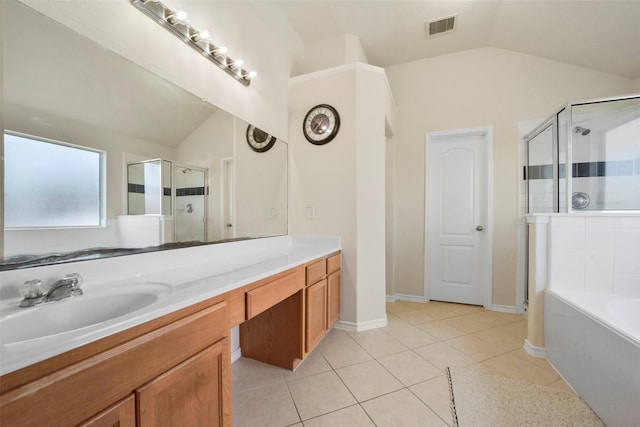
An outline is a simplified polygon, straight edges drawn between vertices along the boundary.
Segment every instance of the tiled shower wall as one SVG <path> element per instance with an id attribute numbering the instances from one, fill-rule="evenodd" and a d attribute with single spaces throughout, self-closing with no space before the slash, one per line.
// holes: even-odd
<path id="1" fill-rule="evenodd" d="M 551 215 L 549 228 L 550 264 L 550 277 L 549 288 L 562 289 L 640 297 L 640 214 L 620 215 L 592 214 Z"/>

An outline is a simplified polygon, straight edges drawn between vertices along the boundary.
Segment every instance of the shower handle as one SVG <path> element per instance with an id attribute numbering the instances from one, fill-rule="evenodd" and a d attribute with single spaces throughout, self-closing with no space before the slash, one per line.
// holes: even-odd
<path id="1" fill-rule="evenodd" d="M 482 231 L 484 230 L 483 226 L 479 225 L 475 227 L 476 231 Z"/>

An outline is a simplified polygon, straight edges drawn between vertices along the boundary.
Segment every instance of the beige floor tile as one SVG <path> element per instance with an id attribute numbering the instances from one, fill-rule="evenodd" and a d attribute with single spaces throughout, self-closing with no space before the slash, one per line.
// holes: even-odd
<path id="1" fill-rule="evenodd" d="M 532 356 L 525 351 L 524 348 L 520 348 L 509 353 L 510 354 L 534 364 L 544 369 L 553 369 L 549 363 L 546 358 Z"/>
<path id="2" fill-rule="evenodd" d="M 467 333 L 472 333 L 504 324 L 509 322 L 493 315 L 486 311 L 482 312 L 478 312 L 443 320 L 446 323 Z"/>
<path id="3" fill-rule="evenodd" d="M 303 421 L 312 418 L 350 406 L 357 403 L 355 399 L 334 371 L 333 371 L 293 380 L 288 383 L 289 389 L 299 414 Z"/>
<path id="4" fill-rule="evenodd" d="M 405 322 L 396 322 L 394 323 L 390 323 L 383 329 L 389 334 L 409 348 L 413 348 L 433 343 L 439 341 L 439 339 L 418 327 Z"/>
<path id="5" fill-rule="evenodd" d="M 232 364 L 232 393 L 234 394 L 283 382 L 283 369 L 247 358 L 240 358 Z"/>
<path id="6" fill-rule="evenodd" d="M 556 381 L 560 378 L 550 365 L 544 366 L 530 362 L 512 353 L 507 353 L 484 361 L 482 364 L 490 368 L 499 374 L 516 380 L 520 380 L 542 385 L 546 385 Z"/>
<path id="7" fill-rule="evenodd" d="M 304 377 L 332 370 L 331 366 L 329 364 L 324 358 L 320 351 L 312 351 L 298 366 L 295 371 L 283 370 L 282 374 L 286 381 Z"/>
<path id="8" fill-rule="evenodd" d="M 452 303 L 444 305 L 444 308 L 459 315 L 470 314 L 470 313 L 481 312 L 485 310 L 484 307 L 475 305 L 461 304 Z"/>
<path id="9" fill-rule="evenodd" d="M 407 350 L 407 347 L 400 342 L 400 341 L 389 334 L 382 329 L 376 329 L 368 331 L 349 333 L 352 338 L 366 350 L 369 354 L 375 358 L 382 357 L 391 354 Z"/>
<path id="10" fill-rule="evenodd" d="M 234 426 L 367 426 L 444 426 L 451 423 L 448 383 L 444 372 L 447 366 L 460 367 L 485 373 L 571 390 L 545 359 L 533 357 L 522 349 L 523 341 L 527 334 L 527 321 L 522 315 L 486 311 L 481 307 L 432 301 L 427 303 L 401 301 L 387 304 L 388 324 L 385 328 L 357 333 L 332 329 L 294 373 L 289 371 L 244 358 L 232 364 Z"/>
<path id="11" fill-rule="evenodd" d="M 425 306 L 420 308 L 419 311 L 437 320 L 440 320 L 455 317 L 460 315 L 453 311 L 448 309 L 448 306 L 440 303 L 435 303 L 431 302 Z"/>
<path id="12" fill-rule="evenodd" d="M 379 397 L 363 403 L 362 406 L 374 422 L 377 427 L 390 427 L 447 426 L 439 417 L 412 393 L 405 388 L 387 395 Z"/>
<path id="13" fill-rule="evenodd" d="M 360 405 L 355 405 L 319 417 L 308 420 L 304 422 L 304 427 L 335 427 L 339 426 L 360 427 L 376 426 L 374 424 Z"/>
<path id="14" fill-rule="evenodd" d="M 336 370 L 336 372 L 343 382 L 359 402 L 362 402 L 403 388 L 403 384 L 392 375 L 375 360 L 368 361 Z"/>
<path id="15" fill-rule="evenodd" d="M 406 386 L 408 386 L 442 375 L 442 371 L 436 366 L 427 361 L 411 350 L 395 354 L 378 359 L 379 362 L 392 374 Z"/>
<path id="16" fill-rule="evenodd" d="M 527 321 L 523 319 L 515 322 L 509 323 L 492 328 L 494 331 L 519 338 L 523 340 L 527 337 L 528 332 L 527 327 Z"/>
<path id="17" fill-rule="evenodd" d="M 479 361 L 485 360 L 498 355 L 506 353 L 511 350 L 509 348 L 505 348 L 499 345 L 489 343 L 473 335 L 466 335 L 464 336 L 458 337 L 447 341 L 448 344 L 457 349 L 470 356 L 476 360 Z"/>
<path id="18" fill-rule="evenodd" d="M 469 370 L 470 371 L 488 375 L 499 375 L 496 371 L 485 365 L 480 362 L 481 363 L 476 363 L 465 367 L 465 370 Z"/>
<path id="19" fill-rule="evenodd" d="M 412 310 L 408 311 L 396 313 L 396 316 L 400 318 L 413 325 L 434 321 L 437 319 L 427 314 L 421 310 Z"/>
<path id="20" fill-rule="evenodd" d="M 488 343 L 497 345 L 508 350 L 515 350 L 523 347 L 524 343 L 524 339 L 507 333 L 499 329 L 500 327 L 486 329 L 472 334 L 470 335 L 480 339 Z"/>
<path id="21" fill-rule="evenodd" d="M 408 388 L 433 411 L 445 422 L 450 425 L 453 425 L 452 413 L 451 410 L 449 392 L 449 385 L 447 377 L 444 375 L 420 383 Z"/>
<path id="22" fill-rule="evenodd" d="M 550 387 L 552 387 L 571 392 L 571 393 L 575 393 L 575 391 L 571 388 L 569 384 L 568 384 L 561 378 L 559 378 L 559 379 L 547 385 Z"/>
<path id="23" fill-rule="evenodd" d="M 413 308 L 407 305 L 400 302 L 387 302 L 386 305 L 386 312 L 388 313 L 392 313 L 394 314 L 399 312 L 413 310 Z"/>
<path id="24" fill-rule="evenodd" d="M 451 346 L 445 342 L 441 342 L 413 349 L 417 354 L 437 367 L 443 372 L 448 367 L 463 367 L 477 363 L 475 359 Z"/>
<path id="25" fill-rule="evenodd" d="M 345 332 L 333 329 L 319 344 L 317 348 L 322 354 L 328 363 L 335 369 L 355 364 L 372 359 L 371 355 Z"/>
<path id="26" fill-rule="evenodd" d="M 461 330 L 441 321 L 432 322 L 418 325 L 416 326 L 433 336 L 441 340 L 447 340 L 456 337 L 461 336 L 467 333 Z"/>
<path id="27" fill-rule="evenodd" d="M 234 427 L 258 427 L 267 426 L 280 427 L 290 425 L 299 422 L 300 419 L 285 383 L 281 383 L 240 393 L 234 394 L 232 399 L 233 411 L 233 423 Z"/>

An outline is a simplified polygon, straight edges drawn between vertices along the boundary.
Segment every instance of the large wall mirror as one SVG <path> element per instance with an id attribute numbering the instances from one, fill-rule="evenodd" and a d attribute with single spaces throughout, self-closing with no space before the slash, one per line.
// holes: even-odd
<path id="1" fill-rule="evenodd" d="M 99 226 L 63 227 L 58 226 L 12 227 L 5 213 L 4 254 L 0 269 L 19 268 L 27 260 L 37 265 L 89 257 L 92 251 L 100 256 L 115 256 L 150 247 L 161 249 L 188 244 L 285 235 L 288 231 L 287 210 L 288 193 L 287 144 L 279 140 L 267 151 L 257 152 L 246 143 L 248 123 L 204 101 L 15 0 L 3 0 L 2 36 L 3 40 L 3 118 L 5 133 L 15 137 L 103 152 L 99 208 L 102 214 Z M 9 175 L 10 150 L 5 137 L 5 211 L 16 208 L 39 211 L 44 218 L 55 216 L 54 209 L 30 204 L 31 189 L 39 183 L 28 179 L 41 169 L 35 160 L 13 165 L 22 175 Z M 144 213 L 144 194 L 152 188 L 137 165 L 162 164 L 158 191 L 169 207 L 152 214 Z M 63 196 L 50 197 L 52 205 L 73 208 L 75 202 Z M 159 226 L 161 232 L 142 235 L 140 230 Z M 60 176 L 75 169 L 68 166 L 57 168 Z M 49 194 L 66 184 L 52 185 Z"/>

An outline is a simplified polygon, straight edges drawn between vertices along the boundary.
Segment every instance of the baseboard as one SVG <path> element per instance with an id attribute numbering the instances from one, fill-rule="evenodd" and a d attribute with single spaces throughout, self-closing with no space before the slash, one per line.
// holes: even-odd
<path id="1" fill-rule="evenodd" d="M 525 339 L 525 344 L 524 342 L 523 348 L 529 355 L 540 358 L 546 358 L 546 349 L 543 347 L 536 346 L 530 343 L 529 339 Z"/>
<path id="2" fill-rule="evenodd" d="M 485 308 L 487 309 L 487 310 L 499 312 L 519 314 L 524 314 L 525 310 L 523 306 L 519 305 L 520 306 L 516 306 L 502 305 L 493 304 Z"/>
<path id="3" fill-rule="evenodd" d="M 231 352 L 231 363 L 232 363 L 241 358 L 241 348 L 237 348 L 237 349 Z"/>
<path id="4" fill-rule="evenodd" d="M 365 322 L 357 322 L 357 323 L 340 320 L 334 324 L 334 328 L 351 332 L 359 332 L 372 329 L 382 328 L 387 326 L 388 322 L 386 314 L 385 314 L 384 318 Z"/>
<path id="5" fill-rule="evenodd" d="M 395 295 L 386 295 L 386 302 L 396 302 L 396 299 Z"/>
<path id="6" fill-rule="evenodd" d="M 393 298 L 393 301 L 400 301 L 419 302 L 424 303 L 430 301 L 422 296 L 411 295 L 405 294 L 400 294 L 396 293 L 391 296 L 387 296 L 387 300 L 388 302 L 390 297 Z"/>

